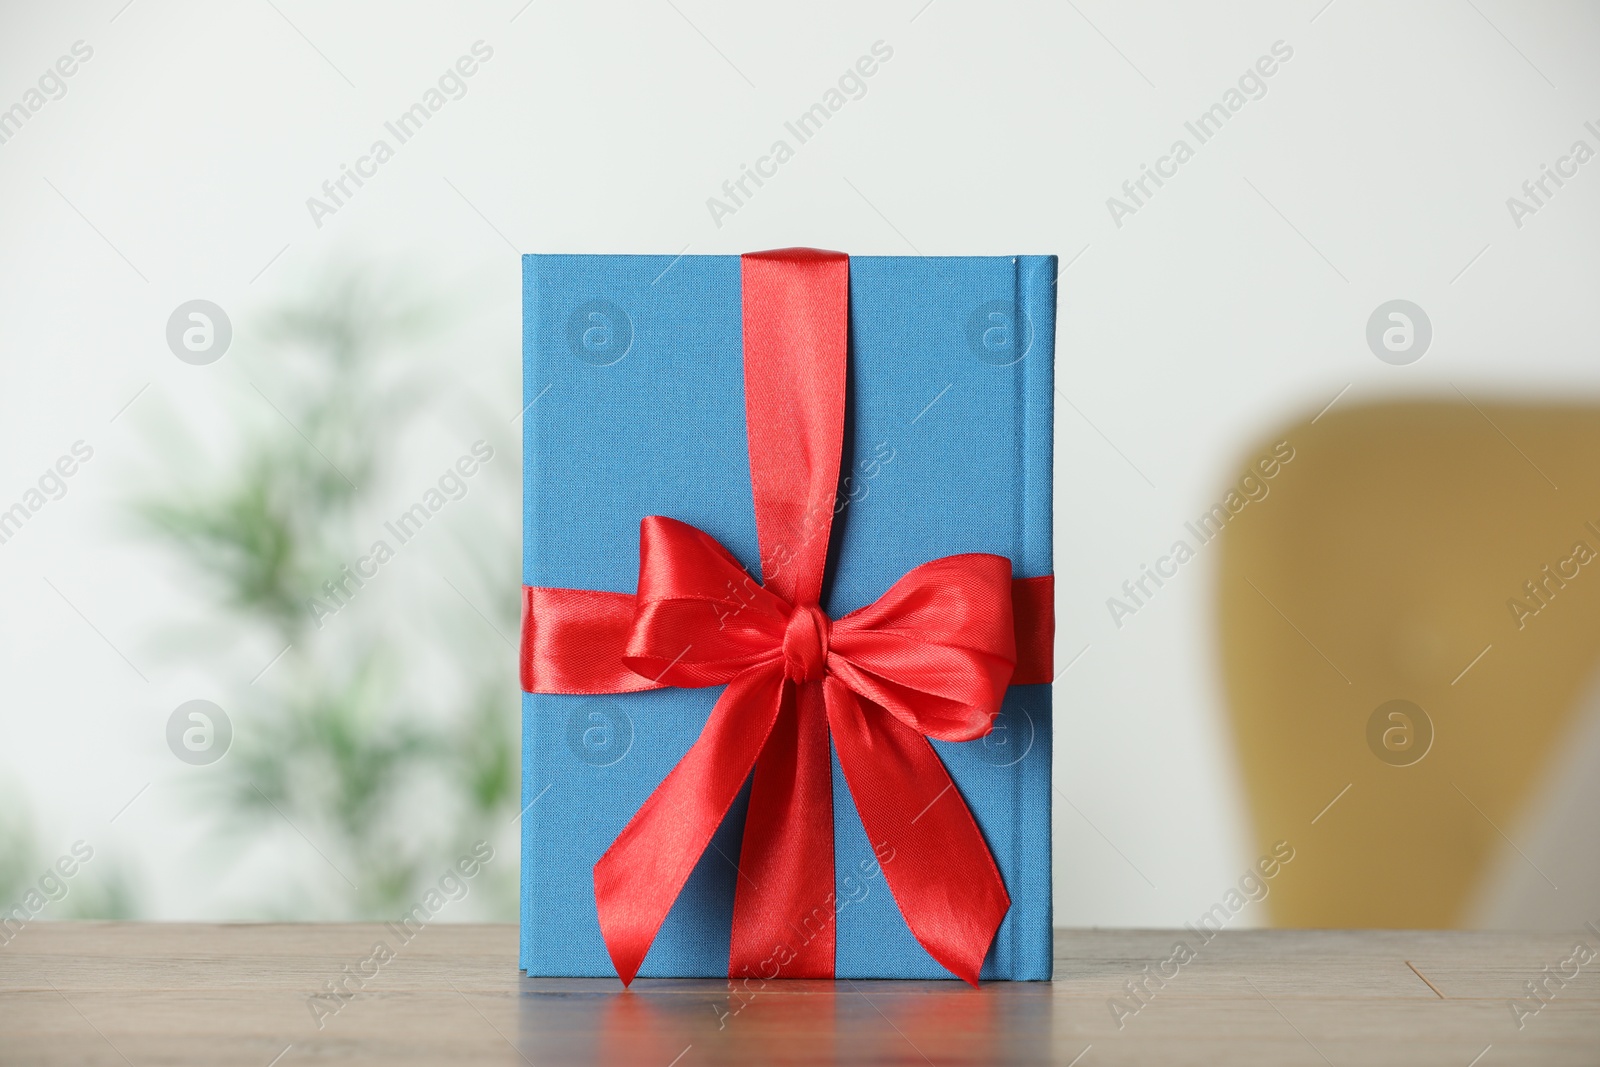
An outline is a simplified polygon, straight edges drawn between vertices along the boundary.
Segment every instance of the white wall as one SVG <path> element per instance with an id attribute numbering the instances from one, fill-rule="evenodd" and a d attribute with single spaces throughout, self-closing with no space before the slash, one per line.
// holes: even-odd
<path id="1" fill-rule="evenodd" d="M 47 852 L 89 834 L 138 866 L 154 916 L 226 915 L 229 906 L 193 874 L 200 819 L 160 731 L 171 708 L 247 680 L 273 649 L 173 660 L 151 648 L 158 622 L 194 609 L 192 594 L 118 523 L 125 487 L 151 460 L 133 415 L 175 422 L 196 437 L 196 459 L 226 463 L 227 407 L 251 396 L 251 315 L 331 261 L 378 264 L 418 274 L 462 306 L 442 405 L 473 398 L 516 412 L 519 251 L 724 253 L 804 243 L 864 254 L 1058 252 L 1062 261 L 1056 494 L 1061 665 L 1088 647 L 1058 684 L 1057 919 L 1066 924 L 1180 924 L 1210 906 L 1251 860 L 1216 682 L 1207 555 L 1118 630 L 1103 603 L 1216 497 L 1249 442 L 1334 397 L 1473 389 L 1536 395 L 1593 395 L 1600 383 L 1592 336 L 1600 162 L 1589 163 L 1519 228 L 1505 200 L 1600 121 L 1600 14 L 1593 6 L 1480 0 L 1394 5 L 1358 0 L 1228 4 L 828 3 L 794 16 L 770 6 L 681 0 L 586 6 L 512 0 L 436 5 L 102 2 L 8 7 L 0 19 L 0 108 L 81 39 L 94 54 L 0 151 L 0 503 L 9 504 L 78 438 L 93 443 L 96 458 L 0 552 L 0 774 L 29 797 Z M 716 226 L 705 202 L 880 39 L 894 57 L 750 202 Z M 315 225 L 305 203 L 479 39 L 493 59 L 336 214 Z M 1187 132 L 1184 127 L 1281 40 L 1293 58 L 1135 214 L 1114 223 L 1106 200 Z M 237 352 L 206 368 L 179 363 L 162 336 L 171 310 L 196 296 L 222 304 L 235 322 Z M 1368 314 L 1397 296 L 1420 303 L 1435 328 L 1431 351 L 1410 367 L 1380 363 L 1363 340 Z M 452 416 L 448 432 L 413 447 L 419 485 L 470 426 Z M 151 790 L 112 825 L 107 819 L 147 781 Z M 287 837 L 281 863 L 306 860 Z M 148 382 L 130 416 L 109 421 Z M 495 506 L 515 516 L 514 487 Z"/>

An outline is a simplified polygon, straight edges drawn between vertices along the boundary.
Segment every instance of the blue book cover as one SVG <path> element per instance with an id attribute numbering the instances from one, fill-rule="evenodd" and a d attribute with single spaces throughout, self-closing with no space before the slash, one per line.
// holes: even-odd
<path id="1" fill-rule="evenodd" d="M 710 533 L 754 574 L 760 574 L 746 439 L 739 256 L 527 255 L 524 265 L 524 584 L 633 593 L 638 577 L 640 519 L 659 513 Z M 840 491 L 850 502 L 835 518 L 823 608 L 834 618 L 872 602 L 916 565 L 954 553 L 987 552 L 1009 557 L 1017 579 L 1052 573 L 1051 485 L 1056 257 L 851 257 L 848 390 Z M 520 964 L 532 976 L 610 976 L 615 973 L 598 928 L 592 868 L 633 814 L 696 740 L 721 689 L 666 689 L 604 697 L 523 693 L 523 787 Z M 1047 980 L 1051 977 L 1051 691 L 1049 685 L 1013 685 L 991 735 L 967 743 L 932 742 L 988 843 L 1012 901 L 981 971 L 984 979 Z M 836 975 L 841 978 L 951 978 L 912 937 L 880 872 L 835 758 L 833 776 L 837 894 Z M 726 977 L 744 807 L 740 798 L 692 875 L 638 972 L 643 977 Z"/>

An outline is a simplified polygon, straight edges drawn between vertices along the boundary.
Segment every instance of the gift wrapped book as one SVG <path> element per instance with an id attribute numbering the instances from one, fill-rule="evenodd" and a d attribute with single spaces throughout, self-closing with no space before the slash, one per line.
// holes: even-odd
<path id="1" fill-rule="evenodd" d="M 522 965 L 532 975 L 648 977 L 1048 979 L 1051 975 L 1051 481 L 1055 257 L 861 257 L 794 248 L 740 256 L 525 256 Z"/>

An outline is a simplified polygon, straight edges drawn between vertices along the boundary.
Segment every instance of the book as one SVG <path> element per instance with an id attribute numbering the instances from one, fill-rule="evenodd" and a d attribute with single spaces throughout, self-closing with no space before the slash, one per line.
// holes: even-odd
<path id="1" fill-rule="evenodd" d="M 632 593 L 638 580 L 640 519 L 663 514 L 705 530 L 759 576 L 743 388 L 740 258 L 724 256 L 527 255 L 524 264 L 524 585 Z M 851 257 L 846 417 L 840 484 L 822 607 L 833 618 L 872 602 L 910 569 L 937 557 L 979 551 L 1007 556 L 1017 579 L 1051 574 L 1055 256 L 1010 257 Z M 533 976 L 608 976 L 615 974 L 597 923 L 592 868 L 630 818 L 698 737 L 721 687 L 599 695 L 523 694 L 521 967 Z M 990 735 L 967 743 L 932 742 L 988 842 L 1012 900 L 981 971 L 985 979 L 1048 980 L 1051 976 L 1051 687 L 1013 684 Z M 904 925 L 834 758 L 837 976 L 843 978 L 949 978 Z M 691 876 L 639 971 L 642 977 L 725 977 L 744 810 L 742 794 Z"/>

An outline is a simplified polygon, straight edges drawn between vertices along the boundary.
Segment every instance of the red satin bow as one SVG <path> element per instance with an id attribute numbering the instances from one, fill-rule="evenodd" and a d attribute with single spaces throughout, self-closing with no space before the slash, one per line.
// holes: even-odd
<path id="1" fill-rule="evenodd" d="M 848 261 L 842 254 L 794 249 L 742 257 L 747 425 L 756 516 L 766 584 L 756 585 L 729 551 L 694 526 L 656 515 L 642 520 L 638 595 L 542 588 L 525 589 L 522 684 L 532 692 L 589 693 L 726 685 L 697 741 L 641 807 L 594 868 L 600 928 L 620 978 L 631 983 L 672 905 L 745 781 L 752 781 L 735 898 L 729 972 L 732 977 L 779 957 L 784 977 L 832 977 L 834 966 L 834 875 L 830 735 L 854 802 L 901 913 L 920 944 L 947 969 L 973 984 L 1010 901 L 982 835 L 927 737 L 964 742 L 988 733 L 1009 683 L 1049 681 L 1051 579 L 1012 580 L 1009 560 L 987 553 L 950 556 L 915 567 L 873 604 L 832 621 L 818 607 L 836 493 L 843 428 Z"/>
<path id="2" fill-rule="evenodd" d="M 706 533 L 669 518 L 643 519 L 638 609 L 623 662 L 637 674 L 683 688 L 727 684 L 698 741 L 641 808 L 594 869 L 601 928 L 620 976 L 630 982 L 684 882 L 752 770 L 760 763 L 744 839 L 735 907 L 733 959 L 771 960 L 780 943 L 799 956 L 783 972 L 794 977 L 830 977 L 833 972 L 832 815 L 827 730 L 831 735 L 868 838 L 894 850 L 882 871 L 914 934 L 936 960 L 974 983 L 990 941 L 1010 902 L 981 835 L 924 735 L 960 742 L 987 734 L 1015 667 L 1008 559 L 991 555 L 950 556 L 913 569 L 874 604 L 830 622 L 814 604 L 795 607 L 751 581 L 737 561 Z M 798 760 L 804 734 L 819 733 L 821 745 Z M 796 947 L 793 929 L 805 929 L 810 940 Z"/>

